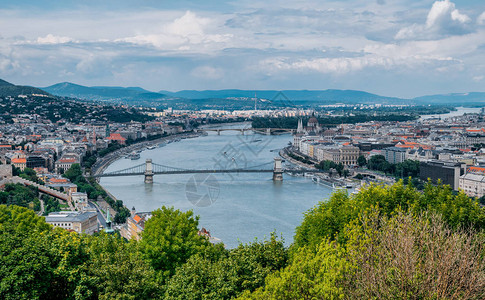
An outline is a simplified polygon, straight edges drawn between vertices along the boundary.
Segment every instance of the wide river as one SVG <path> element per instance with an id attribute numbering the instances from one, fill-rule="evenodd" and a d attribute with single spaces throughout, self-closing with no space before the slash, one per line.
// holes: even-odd
<path id="1" fill-rule="evenodd" d="M 267 238 L 271 232 L 276 232 L 278 236 L 283 236 L 286 244 L 292 243 L 295 229 L 301 222 L 306 211 L 330 196 L 332 190 L 322 185 L 314 183 L 310 178 L 289 176 L 285 174 L 283 182 L 272 182 L 272 173 L 241 173 L 239 174 L 155 175 L 153 184 L 145 184 L 143 176 L 118 177 L 102 178 L 101 184 L 129 208 L 135 207 L 137 211 L 152 211 L 163 206 L 171 206 L 184 211 L 193 210 L 195 215 L 200 215 L 199 225 L 210 231 L 212 236 L 220 238 L 228 248 L 234 248 L 239 244 Z M 247 132 L 243 135 L 234 131 L 226 131 L 219 134 L 211 133 L 207 136 L 173 142 L 163 147 L 142 151 L 140 160 L 120 159 L 109 166 L 105 172 L 119 170 L 144 163 L 149 157 L 157 164 L 186 169 L 227 169 L 251 167 L 269 163 L 257 169 L 267 169 L 272 168 L 273 159 L 278 156 L 278 150 L 286 146 L 292 139 L 291 135 L 268 136 Z M 240 128 L 245 125 L 223 125 L 224 128 Z"/>

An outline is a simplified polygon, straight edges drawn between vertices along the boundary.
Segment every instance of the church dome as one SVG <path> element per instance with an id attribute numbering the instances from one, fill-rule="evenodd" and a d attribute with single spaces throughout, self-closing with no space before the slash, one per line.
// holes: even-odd
<path id="1" fill-rule="evenodd" d="M 308 126 L 312 127 L 318 125 L 318 119 L 317 121 L 316 117 L 312 116 L 309 120 L 308 122 Z"/>

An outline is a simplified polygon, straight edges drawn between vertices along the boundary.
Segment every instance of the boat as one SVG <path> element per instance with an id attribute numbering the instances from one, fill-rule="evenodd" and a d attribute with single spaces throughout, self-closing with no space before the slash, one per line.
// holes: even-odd
<path id="1" fill-rule="evenodd" d="M 156 146 L 154 145 L 150 145 L 152 146 L 148 146 L 147 149 L 147 150 L 151 150 L 156 149 Z"/>
<path id="2" fill-rule="evenodd" d="M 136 152 L 133 152 L 127 156 L 128 158 L 132 160 L 136 160 L 140 159 L 140 154 Z"/>

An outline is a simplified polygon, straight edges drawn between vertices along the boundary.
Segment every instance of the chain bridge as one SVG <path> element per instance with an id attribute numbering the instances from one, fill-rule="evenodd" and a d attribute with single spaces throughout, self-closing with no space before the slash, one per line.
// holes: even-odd
<path id="1" fill-rule="evenodd" d="M 293 174 L 304 173 L 319 173 L 324 171 L 312 169 L 284 169 L 282 166 L 282 158 L 275 158 L 273 162 L 266 163 L 250 167 L 227 169 L 186 169 L 153 163 L 151 159 L 147 159 L 145 163 L 121 170 L 97 174 L 93 175 L 94 178 L 107 177 L 132 176 L 143 175 L 145 176 L 145 183 L 153 183 L 153 175 L 186 174 L 204 173 L 209 174 L 232 173 L 273 173 L 273 181 L 282 181 L 284 172 Z"/>

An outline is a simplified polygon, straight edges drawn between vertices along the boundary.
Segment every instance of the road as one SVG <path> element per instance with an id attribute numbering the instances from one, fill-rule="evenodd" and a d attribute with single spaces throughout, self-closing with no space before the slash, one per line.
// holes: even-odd
<path id="1" fill-rule="evenodd" d="M 106 228 L 106 222 L 105 217 L 102 213 L 101 210 L 98 205 L 93 202 L 89 201 L 88 200 L 89 206 L 95 209 L 96 209 L 97 213 L 98 221 L 101 226 L 103 226 L 103 228 Z"/>

